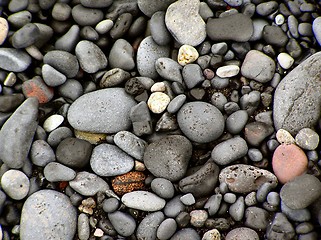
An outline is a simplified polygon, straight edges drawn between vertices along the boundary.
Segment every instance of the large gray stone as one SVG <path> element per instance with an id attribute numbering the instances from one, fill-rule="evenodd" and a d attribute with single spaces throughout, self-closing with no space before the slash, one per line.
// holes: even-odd
<path id="1" fill-rule="evenodd" d="M 16 72 L 21 72 L 27 69 L 31 63 L 31 57 L 23 50 L 11 48 L 1 48 L 0 51 L 0 69 Z"/>

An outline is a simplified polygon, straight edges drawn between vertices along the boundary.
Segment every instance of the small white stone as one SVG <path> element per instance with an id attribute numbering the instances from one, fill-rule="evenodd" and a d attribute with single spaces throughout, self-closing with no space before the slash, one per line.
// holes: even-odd
<path id="1" fill-rule="evenodd" d="M 46 119 L 43 125 L 44 130 L 48 132 L 50 132 L 57 128 L 63 123 L 64 119 L 65 118 L 61 115 L 56 114 L 52 115 Z"/>
<path id="2" fill-rule="evenodd" d="M 277 57 L 277 59 L 281 67 L 286 70 L 290 68 L 293 65 L 294 61 L 294 60 L 289 54 L 285 53 L 280 53 Z"/>
<path id="3" fill-rule="evenodd" d="M 208 217 L 208 215 L 207 211 L 203 210 L 194 210 L 190 212 L 190 217 L 191 217 L 190 221 L 191 225 L 198 228 L 199 227 L 203 227 Z"/>
<path id="4" fill-rule="evenodd" d="M 199 54 L 197 50 L 192 46 L 188 45 L 183 45 L 179 48 L 178 55 L 178 63 L 183 66 L 184 66 L 195 61 L 196 61 L 199 56 Z"/>
<path id="5" fill-rule="evenodd" d="M 154 92 L 156 93 L 152 93 L 149 98 L 147 103 L 149 108 L 153 113 L 157 113 L 158 114 L 164 112 L 167 107 L 170 101 L 170 97 L 164 93 L 160 92 Z"/>
<path id="6" fill-rule="evenodd" d="M 152 91 L 150 92 L 164 92 L 166 89 L 164 82 L 158 82 L 154 83 L 150 90 Z"/>
<path id="7" fill-rule="evenodd" d="M 204 233 L 203 238 L 202 236 L 202 240 L 219 240 L 221 239 L 221 235 L 219 231 L 217 229 L 213 229 L 211 230 L 210 230 Z"/>
<path id="8" fill-rule="evenodd" d="M 15 200 L 20 200 L 27 196 L 27 195 L 29 191 L 30 183 L 28 177 L 21 171 L 13 169 L 6 171 L 3 175 L 1 179 L 1 187 L 6 194 L 11 198 Z"/>
<path id="9" fill-rule="evenodd" d="M 189 193 L 187 194 L 186 194 L 181 197 L 180 198 L 181 202 L 185 205 L 188 206 L 192 205 L 196 202 L 194 197 L 193 194 Z"/>
<path id="10" fill-rule="evenodd" d="M 108 19 L 104 19 L 106 20 L 101 21 L 96 25 L 95 30 L 100 34 L 105 34 L 110 31 L 114 24 L 112 20 Z"/>
<path id="11" fill-rule="evenodd" d="M 94 234 L 95 237 L 103 237 L 104 236 L 104 232 L 99 228 L 96 228 Z"/>
<path id="12" fill-rule="evenodd" d="M 295 140 L 291 134 L 287 131 L 283 129 L 279 129 L 276 134 L 277 141 L 282 144 L 291 144 L 295 143 Z"/>
<path id="13" fill-rule="evenodd" d="M 15 74 L 16 73 L 10 72 L 7 76 L 5 80 L 4 81 L 4 86 L 11 87 L 16 83 L 17 78 Z"/>
<path id="14" fill-rule="evenodd" d="M 223 66 L 218 68 L 216 72 L 217 73 L 215 74 L 221 78 L 227 78 L 235 76 L 239 73 L 240 69 L 237 65 L 226 65 L 228 66 Z"/>
<path id="15" fill-rule="evenodd" d="M 145 164 L 139 161 L 135 160 L 135 166 L 134 164 L 135 171 L 145 171 L 146 169 L 145 165 L 143 165 Z"/>
<path id="16" fill-rule="evenodd" d="M 275 23 L 280 26 L 281 25 L 284 23 L 285 19 L 283 15 L 282 14 L 278 14 L 275 18 Z"/>

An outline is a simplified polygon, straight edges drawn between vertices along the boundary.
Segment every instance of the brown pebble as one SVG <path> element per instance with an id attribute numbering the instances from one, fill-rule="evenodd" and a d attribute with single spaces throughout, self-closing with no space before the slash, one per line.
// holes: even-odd
<path id="1" fill-rule="evenodd" d="M 7 20 L 4 18 L 0 17 L 0 45 L 2 45 L 6 39 L 8 34 L 9 28 L 9 26 Z"/>
<path id="2" fill-rule="evenodd" d="M 121 196 L 127 193 L 138 190 L 143 190 L 145 186 L 145 181 L 146 177 L 144 173 L 136 171 L 134 171 L 115 177 L 112 181 L 112 186 L 116 194 Z"/>

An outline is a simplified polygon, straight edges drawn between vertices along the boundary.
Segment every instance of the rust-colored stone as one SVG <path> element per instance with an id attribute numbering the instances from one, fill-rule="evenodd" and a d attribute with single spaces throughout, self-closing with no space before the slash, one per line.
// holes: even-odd
<path id="1" fill-rule="evenodd" d="M 129 172 L 125 174 L 115 177 L 112 181 L 112 186 L 116 194 L 121 196 L 127 193 L 138 190 L 143 190 L 145 186 L 145 181 L 146 177 L 144 173 L 136 171 L 132 171 L 134 172 Z"/>

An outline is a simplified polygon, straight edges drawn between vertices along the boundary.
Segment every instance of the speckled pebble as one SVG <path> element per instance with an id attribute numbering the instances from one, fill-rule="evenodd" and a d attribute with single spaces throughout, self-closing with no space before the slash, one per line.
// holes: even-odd
<path id="1" fill-rule="evenodd" d="M 240 69 L 237 65 L 226 65 L 228 66 L 223 66 L 218 68 L 216 71 L 216 75 L 220 77 L 221 78 L 228 78 L 233 77 L 237 75 L 239 73 Z"/>
<path id="2" fill-rule="evenodd" d="M 199 228 L 203 226 L 208 217 L 208 215 L 207 211 L 203 210 L 194 210 L 190 212 L 191 219 L 190 220 L 191 225 L 197 228 Z"/>
<path id="3" fill-rule="evenodd" d="M 238 227 L 228 232 L 225 239 L 228 240 L 245 240 L 243 239 L 252 240 L 258 240 L 260 239 L 258 234 L 253 229 L 245 227 Z"/>
<path id="4" fill-rule="evenodd" d="M 42 167 L 46 166 L 49 163 L 55 161 L 55 154 L 53 150 L 47 142 L 43 140 L 37 140 L 33 142 L 30 151 L 30 159 L 34 165 Z"/>
<path id="5" fill-rule="evenodd" d="M 51 182 L 68 181 L 69 181 L 73 180 L 76 176 L 76 172 L 72 169 L 61 164 L 56 162 L 51 162 L 47 164 L 44 169 L 44 175 L 47 180 Z"/>
<path id="6" fill-rule="evenodd" d="M 162 198 L 169 199 L 173 197 L 175 193 L 174 184 L 173 186 L 172 182 L 164 178 L 155 178 L 151 183 L 151 188 L 156 194 Z"/>
<path id="7" fill-rule="evenodd" d="M 136 222 L 135 220 L 130 214 L 119 211 L 116 211 L 112 213 L 108 213 L 108 217 L 112 224 L 115 230 L 122 236 L 127 237 L 133 234 L 136 228 Z"/>
<path id="8" fill-rule="evenodd" d="M 221 240 L 221 236 L 220 232 L 216 229 L 210 229 L 212 230 L 207 230 L 209 231 L 205 232 L 202 238 L 202 240 Z"/>
<path id="9" fill-rule="evenodd" d="M 155 92 L 150 95 L 150 96 L 147 103 L 150 110 L 154 113 L 158 114 L 164 112 L 167 107 L 170 101 L 170 97 L 166 94 L 161 92 Z"/>
<path id="10" fill-rule="evenodd" d="M 304 128 L 300 130 L 295 137 L 295 143 L 303 149 L 308 150 L 314 150 L 318 147 L 319 143 L 319 137 L 318 133 L 313 130 L 309 128 Z"/>
<path id="11" fill-rule="evenodd" d="M 194 194 L 189 193 L 187 194 L 186 194 L 181 197 L 180 198 L 180 199 L 184 205 L 189 206 L 195 204 L 196 201 L 193 195 Z"/>
<path id="12" fill-rule="evenodd" d="M 192 46 L 188 45 L 182 45 L 179 49 L 177 58 L 180 65 L 184 66 L 195 61 L 196 61 L 199 56 L 199 54 L 197 50 Z"/>
<path id="13" fill-rule="evenodd" d="M 291 144 L 295 143 L 295 140 L 291 134 L 287 131 L 283 129 L 279 129 L 276 134 L 276 139 L 277 137 L 278 142 L 282 144 L 282 143 L 287 144 Z"/>
<path id="14" fill-rule="evenodd" d="M 1 187 L 4 192 L 11 198 L 15 200 L 20 200 L 26 197 L 29 191 L 30 183 L 28 178 L 23 172 L 19 170 L 12 169 L 7 171 L 2 175 L 1 180 Z"/>

